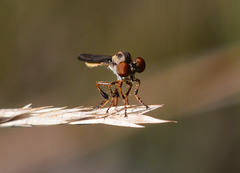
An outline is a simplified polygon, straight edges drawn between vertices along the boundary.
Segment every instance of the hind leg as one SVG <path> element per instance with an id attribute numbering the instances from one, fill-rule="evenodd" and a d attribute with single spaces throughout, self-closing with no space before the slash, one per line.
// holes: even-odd
<path id="1" fill-rule="evenodd" d="M 96 109 L 103 107 L 109 100 L 109 95 L 104 92 L 100 87 L 101 86 L 108 86 L 112 84 L 108 82 L 98 81 L 96 82 L 96 86 L 99 92 L 103 98 L 103 100 L 100 104 Z"/>

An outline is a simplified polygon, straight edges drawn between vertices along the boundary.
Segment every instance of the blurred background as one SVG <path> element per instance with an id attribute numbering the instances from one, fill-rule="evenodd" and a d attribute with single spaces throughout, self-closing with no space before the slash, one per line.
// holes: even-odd
<path id="1" fill-rule="evenodd" d="M 191 172 L 199 173 L 226 172 L 240 172 L 240 79 L 240 1 L 230 0 L 204 0 L 200 1 L 178 0 L 169 1 L 165 0 L 128 0 L 116 1 L 105 0 L 71 1 L 53 0 L 28 1 L 0 0 L 0 108 L 19 108 L 32 102 L 34 107 L 52 105 L 56 107 L 97 106 L 101 101 L 101 97 L 95 86 L 96 81 L 111 81 L 117 78 L 106 68 L 98 68 L 90 69 L 77 59 L 78 53 L 86 53 L 112 55 L 121 50 L 129 51 L 134 58 L 138 56 L 143 57 L 147 64 L 146 71 L 136 76 L 143 81 L 138 95 L 148 104 L 163 104 L 166 106 L 147 114 L 162 119 L 177 120 L 178 124 L 147 125 L 145 129 L 135 129 L 102 125 L 72 126 L 64 126 L 0 129 L 0 170 L 5 173 L 76 172 L 176 172 L 180 173 Z M 136 104 L 135 98 L 131 95 L 129 103 Z"/>

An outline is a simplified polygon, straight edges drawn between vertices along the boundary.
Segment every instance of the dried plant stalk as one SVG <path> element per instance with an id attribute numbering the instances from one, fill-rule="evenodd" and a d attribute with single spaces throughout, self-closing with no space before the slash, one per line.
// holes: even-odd
<path id="1" fill-rule="evenodd" d="M 110 113 L 106 113 L 107 108 L 95 109 L 91 107 L 80 107 L 68 109 L 66 107 L 54 108 L 50 106 L 34 108 L 31 108 L 31 103 L 22 108 L 14 109 L 0 109 L 0 127 L 23 127 L 44 126 L 65 124 L 74 125 L 99 124 L 106 124 L 110 125 L 140 128 L 145 127 L 139 124 L 165 123 L 171 122 L 176 124 L 176 121 L 163 120 L 151 117 L 143 114 L 158 108 L 162 107 L 164 105 L 150 105 L 148 109 L 145 108 L 145 106 L 138 106 L 132 105 L 127 107 L 127 117 L 124 117 L 125 113 L 124 106 L 119 106 L 116 108 L 111 108 L 109 112 Z"/>

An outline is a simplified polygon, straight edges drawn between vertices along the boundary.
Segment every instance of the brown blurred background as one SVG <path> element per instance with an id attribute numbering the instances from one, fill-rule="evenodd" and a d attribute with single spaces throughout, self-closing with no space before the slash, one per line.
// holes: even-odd
<path id="1" fill-rule="evenodd" d="M 149 125 L 144 129 L 134 129 L 102 125 L 76 126 L 65 126 L 0 129 L 0 170 L 5 173 L 78 172 L 174 172 L 182 173 L 191 172 L 197 173 L 230 172 L 240 172 L 240 79 L 240 1 L 230 0 L 192 0 L 154 0 L 146 1 L 142 0 L 102 1 L 93 0 L 83 1 L 60 1 L 52 0 L 28 1 L 0 0 L 0 108 L 16 108 L 21 107 L 29 103 L 33 103 L 33 107 L 52 105 L 56 107 L 64 106 L 75 107 L 80 105 L 87 106 L 97 106 L 102 100 L 94 84 L 97 80 L 109 81 L 117 79 L 110 71 L 104 68 L 90 69 L 76 59 L 79 53 L 107 54 L 112 55 L 121 50 L 129 51 L 133 57 L 142 56 L 146 61 L 147 67 L 144 73 L 136 75 L 142 80 L 140 96 L 148 104 L 166 104 L 161 108 L 148 114 L 163 119 L 177 120 L 178 124 Z M 135 104 L 135 98 L 130 96 L 130 102 Z"/>

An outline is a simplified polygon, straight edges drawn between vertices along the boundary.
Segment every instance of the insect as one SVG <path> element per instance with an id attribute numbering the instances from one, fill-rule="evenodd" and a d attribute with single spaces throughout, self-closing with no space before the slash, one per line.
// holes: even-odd
<path id="1" fill-rule="evenodd" d="M 147 108 L 149 107 L 142 101 L 138 95 L 138 93 L 140 86 L 140 81 L 139 79 L 135 77 L 135 72 L 140 73 L 144 71 L 146 66 L 146 64 L 142 57 L 137 57 L 133 62 L 130 53 L 125 51 L 120 51 L 113 56 L 105 55 L 83 54 L 79 54 L 78 58 L 80 61 L 84 61 L 87 66 L 90 67 L 106 66 L 107 67 L 117 76 L 117 80 L 116 81 L 108 82 L 100 81 L 96 82 L 96 86 L 99 92 L 103 98 L 103 100 L 97 108 L 100 108 L 104 106 L 109 100 L 109 95 L 103 91 L 100 87 L 101 86 L 107 86 L 112 97 L 111 102 L 107 110 L 107 113 L 112 106 L 117 106 L 118 102 L 118 97 L 119 99 L 120 95 L 123 100 L 125 107 L 125 117 L 127 117 L 127 110 L 126 105 L 129 105 L 128 98 L 128 96 L 132 88 L 133 84 L 133 82 L 137 82 L 136 87 L 134 94 L 137 100 L 143 105 Z M 122 87 L 124 83 L 129 86 L 125 93 L 123 93 Z M 115 90 L 112 90 L 111 86 L 115 86 Z"/>

